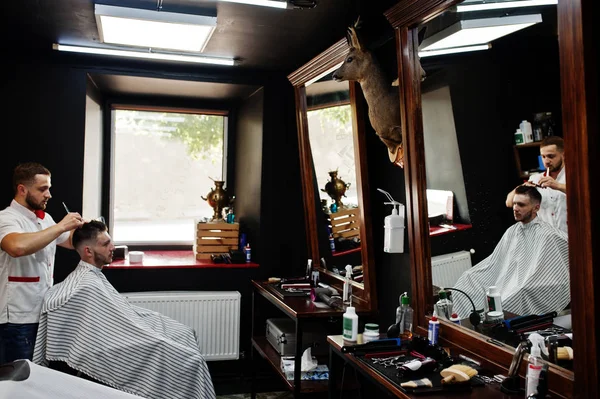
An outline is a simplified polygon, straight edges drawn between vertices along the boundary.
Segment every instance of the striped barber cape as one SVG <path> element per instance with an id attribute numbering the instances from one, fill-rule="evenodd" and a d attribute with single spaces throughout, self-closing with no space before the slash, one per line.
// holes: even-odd
<path id="1" fill-rule="evenodd" d="M 527 224 L 519 222 L 508 228 L 490 256 L 462 274 L 453 287 L 464 291 L 471 297 L 477 309 L 483 309 L 486 299 L 486 290 L 491 286 L 497 286 L 501 295 L 501 301 L 503 310 L 519 315 L 538 315 L 553 311 L 562 311 L 570 302 L 570 284 L 567 235 L 537 217 Z M 453 310 L 461 318 L 468 317 L 473 307 L 466 297 L 459 292 L 452 291 Z"/>
<path id="2" fill-rule="evenodd" d="M 201 354 L 193 329 L 158 313 L 132 305 L 113 288 L 99 268 L 81 261 L 75 270 L 62 282 L 51 288 L 44 297 L 33 360 L 35 363 L 47 366 L 49 361 L 63 361 L 73 368 L 111 387 L 136 395 L 152 399 L 195 399 L 216 398 L 206 362 Z"/>

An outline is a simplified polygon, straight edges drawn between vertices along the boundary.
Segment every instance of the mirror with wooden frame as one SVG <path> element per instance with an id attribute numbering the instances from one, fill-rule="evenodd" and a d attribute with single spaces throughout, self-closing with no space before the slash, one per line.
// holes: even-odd
<path id="1" fill-rule="evenodd" d="M 367 172 L 364 117 L 366 105 L 359 85 L 354 82 L 336 82 L 331 79 L 332 72 L 343 60 L 348 50 L 347 40 L 341 40 L 287 77 L 295 88 L 298 134 L 309 259 L 313 260 L 313 268 L 319 270 L 322 281 L 337 288 L 342 287 L 347 265 L 351 266 L 355 300 L 363 302 L 370 309 L 376 309 L 375 278 L 370 220 L 368 216 L 370 206 Z"/>
<path id="2" fill-rule="evenodd" d="M 450 299 L 447 305 L 437 307 L 437 316 L 448 321 L 454 313 L 464 327 L 515 348 L 525 335 L 536 332 L 545 337 L 555 337 L 557 345 L 572 347 L 572 341 L 565 334 L 571 334 L 571 324 L 566 195 L 563 191 L 565 187 L 564 146 L 559 124 L 553 121 L 560 113 L 561 104 L 555 5 L 543 5 L 535 7 L 495 9 L 491 11 L 461 11 L 454 8 L 419 26 L 419 30 L 427 30 L 419 49 L 420 62 L 428 77 L 420 84 L 427 182 L 428 212 L 430 223 L 432 279 L 434 294 L 442 290 Z M 513 31 L 493 40 L 481 50 L 461 53 L 429 54 L 441 45 L 439 39 L 456 25 L 478 24 L 482 30 L 495 28 L 494 23 L 503 23 Z M 447 205 L 452 218 L 434 227 L 430 194 L 432 188 L 453 192 L 458 212 L 452 213 L 451 201 Z M 572 358 L 554 357 L 552 352 L 549 357 L 556 366 L 572 370 Z M 486 136 L 494 139 L 482 147 L 482 127 Z M 525 128 L 528 122 L 533 128 L 520 133 L 519 123 Z M 515 152 L 526 174 L 518 170 Z M 466 231 L 456 228 L 454 222 L 459 226 L 471 226 Z"/>
<path id="3" fill-rule="evenodd" d="M 428 320 L 434 308 L 434 295 L 431 259 L 432 247 L 427 206 L 427 179 L 428 175 L 424 116 L 426 112 L 424 98 L 443 86 L 436 86 L 435 77 L 424 85 L 421 81 L 421 65 L 427 71 L 441 70 L 441 63 L 419 58 L 419 30 L 429 23 L 436 25 L 436 19 L 461 2 L 426 0 L 416 2 L 407 0 L 401 1 L 384 14 L 396 31 L 401 107 L 406 159 L 405 168 L 409 245 L 413 266 L 412 284 L 417 332 L 426 335 Z M 598 171 L 595 167 L 589 176 L 587 166 L 574 157 L 565 156 L 567 186 L 569 249 L 568 253 L 571 285 L 570 303 L 574 354 L 572 366 L 574 372 L 550 363 L 549 390 L 560 397 L 585 396 L 595 383 L 597 393 L 597 381 L 593 379 L 599 365 L 593 364 L 597 341 L 587 342 L 585 330 L 586 318 L 583 313 L 590 307 L 585 295 L 594 296 L 593 281 L 585 281 L 578 276 L 587 275 L 593 270 L 593 241 L 587 237 L 594 228 L 585 214 L 591 205 L 589 196 L 577 193 L 590 193 L 591 176 Z M 585 125 L 590 111 L 580 102 L 581 109 L 575 109 L 574 102 L 586 88 L 584 79 L 573 79 L 577 76 L 575 64 L 563 61 L 574 57 L 579 59 L 584 45 L 575 37 L 582 32 L 576 23 L 581 21 L 581 10 L 558 0 L 558 37 L 550 47 L 559 52 L 559 64 L 546 65 L 542 62 L 535 64 L 539 68 L 550 68 L 554 77 L 548 92 L 559 93 L 557 115 L 565 142 L 565 153 L 589 155 L 589 137 Z M 442 320 L 441 343 L 457 346 L 482 358 L 487 365 L 507 370 L 513 357 L 514 348 L 480 333 Z M 481 119 L 479 123 L 481 131 L 479 149 L 486 160 L 477 166 L 489 172 L 488 179 L 493 179 L 496 161 L 496 143 L 512 146 L 512 135 L 516 127 L 511 124 L 501 127 L 511 130 L 507 140 L 487 136 L 489 120 Z M 500 209 L 491 212 L 505 213 L 503 195 L 499 195 Z M 526 358 L 521 365 L 520 374 L 524 374 Z M 463 117 L 477 118 L 476 111 Z M 539 74 L 533 73 L 528 79 L 539 79 Z M 514 94 L 527 89 L 521 86 Z M 475 186 L 488 183 L 475 181 Z M 574 375 L 577 375 L 578 384 L 574 384 Z M 536 69 L 529 65 L 524 70 Z M 510 96 L 504 100 L 510 102 Z"/>

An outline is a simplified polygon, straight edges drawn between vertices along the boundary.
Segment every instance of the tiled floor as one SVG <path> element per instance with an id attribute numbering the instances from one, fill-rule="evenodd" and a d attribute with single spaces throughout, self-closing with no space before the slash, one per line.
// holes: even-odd
<path id="1" fill-rule="evenodd" d="M 293 398 L 293 394 L 290 392 L 266 392 L 264 393 L 257 393 L 257 399 L 289 399 Z M 250 393 L 245 394 L 226 395 L 218 396 L 217 395 L 217 399 L 246 399 L 250 398 Z"/>

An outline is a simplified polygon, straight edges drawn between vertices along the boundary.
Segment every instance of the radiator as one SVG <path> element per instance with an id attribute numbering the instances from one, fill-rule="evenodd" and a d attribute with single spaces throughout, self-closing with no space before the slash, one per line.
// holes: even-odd
<path id="1" fill-rule="evenodd" d="M 155 311 L 189 326 L 195 330 L 200 345 L 200 349 L 206 361 L 225 360 L 234 360 L 239 358 L 240 320 L 240 302 L 241 294 L 236 291 L 159 291 L 155 292 L 135 292 L 122 294 L 129 302 L 135 305 Z"/>
<path id="2" fill-rule="evenodd" d="M 453 287 L 463 272 L 471 268 L 471 254 L 467 251 L 459 251 L 457 252 L 432 257 L 432 284 L 440 288 L 447 287 Z"/>

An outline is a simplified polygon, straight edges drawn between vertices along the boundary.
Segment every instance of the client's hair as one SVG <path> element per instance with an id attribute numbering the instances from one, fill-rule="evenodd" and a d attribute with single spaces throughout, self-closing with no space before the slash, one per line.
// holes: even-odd
<path id="1" fill-rule="evenodd" d="M 33 183 L 35 180 L 35 176 L 39 174 L 44 175 L 51 175 L 50 171 L 39 163 L 31 162 L 23 163 L 16 166 L 13 172 L 13 188 L 17 193 L 17 187 L 20 183 L 25 185 Z"/>
<path id="2" fill-rule="evenodd" d="M 564 141 L 561 137 L 557 136 L 548 136 L 541 141 L 540 147 L 543 147 L 552 145 L 556 145 L 557 150 L 562 153 L 563 151 L 564 153 Z"/>
<path id="3" fill-rule="evenodd" d="M 524 185 L 519 185 L 515 190 L 515 194 L 519 194 L 528 196 L 533 203 L 536 204 L 540 204 L 542 200 L 541 194 L 539 192 L 536 187 L 532 186 Z"/>
<path id="4" fill-rule="evenodd" d="M 99 235 L 107 230 L 107 226 L 103 223 L 96 220 L 92 220 L 92 221 L 85 223 L 74 231 L 72 239 L 72 243 L 75 249 L 78 250 L 87 242 L 92 240 L 96 240 Z"/>

